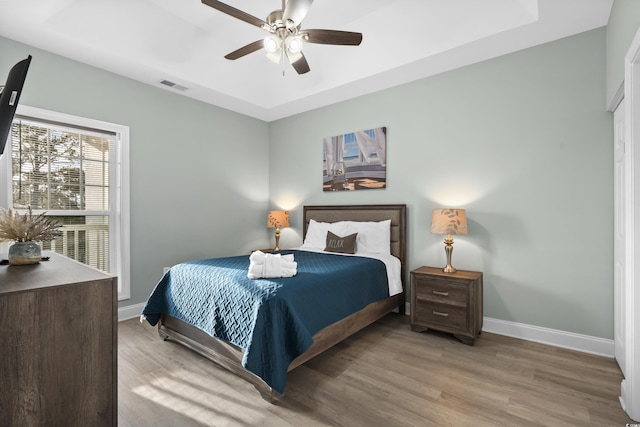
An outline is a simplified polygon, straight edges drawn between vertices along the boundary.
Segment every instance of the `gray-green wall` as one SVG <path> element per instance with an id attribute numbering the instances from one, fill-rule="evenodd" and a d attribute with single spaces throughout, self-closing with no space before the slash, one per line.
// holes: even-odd
<path id="1" fill-rule="evenodd" d="M 263 122 L 176 95 L 0 37 L 0 69 L 6 69 L 29 53 L 35 56 L 22 99 L 23 104 L 131 126 L 131 236 L 132 298 L 120 306 L 144 302 L 164 267 L 186 259 L 242 253 L 273 241 L 271 233 L 264 225 L 266 210 L 278 206 L 292 210 L 292 228 L 283 229 L 281 242 L 285 247 L 301 244 L 301 206 L 305 204 L 406 203 L 409 209 L 409 268 L 445 263 L 442 236 L 429 235 L 430 209 L 447 206 L 467 208 L 470 235 L 456 237 L 453 261 L 456 267 L 485 272 L 485 316 L 612 339 L 612 126 L 610 113 L 605 111 L 606 73 L 605 29 L 599 29 L 446 73 L 267 124 Z M 388 127 L 388 189 L 326 194 L 321 191 L 322 137 L 378 126 Z"/>
<path id="2" fill-rule="evenodd" d="M 613 100 L 616 93 L 623 83 L 624 79 L 624 58 L 634 37 L 640 26 L 640 1 L 636 0 L 615 0 L 610 15 L 606 33 L 607 63 L 607 82 L 606 105 L 609 106 Z"/>
<path id="3" fill-rule="evenodd" d="M 268 123 L 159 89 L 25 45 L 0 37 L 0 70 L 8 70 L 16 62 L 31 54 L 33 58 L 20 104 L 130 126 L 131 198 L 131 300 L 121 301 L 120 306 L 143 303 L 162 274 L 162 268 L 185 260 L 247 253 L 251 248 L 262 247 L 268 240 L 268 230 L 265 226 L 268 207 Z"/>
<path id="4" fill-rule="evenodd" d="M 423 265 L 444 266 L 445 258 L 442 236 L 429 235 L 431 209 L 443 207 L 466 208 L 470 234 L 455 237 L 453 263 L 457 268 L 484 271 L 484 316 L 605 338 L 613 337 L 612 258 L 612 117 L 604 107 L 606 74 L 605 29 L 598 29 L 380 92 L 274 122 L 270 126 L 270 196 L 272 204 L 294 209 L 292 229 L 284 229 L 281 241 L 285 247 L 300 244 L 301 205 L 308 204 L 397 203 L 408 204 L 409 269 Z M 322 137 L 386 125 L 388 132 L 386 189 L 335 193 L 322 193 Z"/>

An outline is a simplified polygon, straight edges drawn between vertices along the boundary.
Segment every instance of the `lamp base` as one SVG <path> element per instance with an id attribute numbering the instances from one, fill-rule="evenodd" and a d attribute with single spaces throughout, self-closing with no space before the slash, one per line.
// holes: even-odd
<path id="1" fill-rule="evenodd" d="M 275 232 L 275 248 L 272 250 L 277 251 L 281 250 L 280 249 L 279 245 L 280 233 L 280 228 L 278 227 L 276 227 Z"/>
<path id="2" fill-rule="evenodd" d="M 447 266 L 443 268 L 443 272 L 448 273 L 454 273 L 458 270 L 457 269 L 450 265 L 447 265 Z"/>
<path id="3" fill-rule="evenodd" d="M 447 260 L 447 264 L 445 268 L 444 266 L 443 272 L 448 273 L 452 273 L 456 272 L 456 270 L 451 264 L 451 259 L 453 247 L 454 242 L 450 235 L 449 235 L 444 239 L 445 249 Z"/>

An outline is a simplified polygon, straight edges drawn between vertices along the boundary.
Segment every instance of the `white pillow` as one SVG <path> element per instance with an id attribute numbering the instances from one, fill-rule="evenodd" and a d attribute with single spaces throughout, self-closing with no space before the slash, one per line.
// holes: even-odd
<path id="1" fill-rule="evenodd" d="M 306 235 L 303 243 L 300 249 L 316 249 L 325 250 L 327 233 L 329 231 L 339 236 L 346 236 L 346 226 L 345 221 L 341 221 L 333 223 L 318 222 L 312 219 L 311 219 L 308 226 Z"/>
<path id="2" fill-rule="evenodd" d="M 378 222 L 367 222 L 345 221 L 346 230 L 345 234 L 357 233 L 356 248 L 356 253 L 373 253 L 390 254 L 390 233 L 391 219 Z"/>

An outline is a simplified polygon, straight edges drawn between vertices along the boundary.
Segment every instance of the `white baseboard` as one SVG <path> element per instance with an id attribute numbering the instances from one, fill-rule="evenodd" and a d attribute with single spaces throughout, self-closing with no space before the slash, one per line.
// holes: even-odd
<path id="1" fill-rule="evenodd" d="M 614 344 L 613 340 L 606 339 L 563 331 L 519 323 L 484 317 L 483 322 L 483 331 L 525 340 L 588 353 L 613 358 L 614 356 Z M 139 317 L 145 303 L 131 305 L 118 308 L 118 321 Z M 410 304 L 406 302 L 406 314 L 410 315 Z"/>
<path id="2" fill-rule="evenodd" d="M 483 331 L 550 345 L 554 346 L 583 352 L 613 358 L 614 356 L 614 341 L 612 340 L 569 332 L 502 320 L 484 317 L 483 322 Z"/>
<path id="3" fill-rule="evenodd" d="M 612 340 L 542 327 L 486 317 L 484 317 L 482 330 L 487 332 L 554 346 L 596 355 L 614 358 L 614 341 Z M 410 303 L 406 304 L 406 313 L 410 315 Z"/>
<path id="4" fill-rule="evenodd" d="M 145 303 L 141 303 L 139 304 L 131 305 L 118 308 L 118 321 L 122 321 L 130 319 L 139 317 L 144 307 Z"/>

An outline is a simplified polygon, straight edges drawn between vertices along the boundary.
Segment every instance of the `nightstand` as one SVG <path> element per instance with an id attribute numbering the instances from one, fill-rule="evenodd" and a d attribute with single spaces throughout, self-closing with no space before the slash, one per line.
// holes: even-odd
<path id="1" fill-rule="evenodd" d="M 420 267 L 410 272 L 411 310 L 410 322 L 412 331 L 420 332 L 430 329 L 451 333 L 462 342 L 472 346 L 475 338 L 481 333 L 483 318 L 483 272 L 458 270 L 454 273 L 444 273 L 442 268 L 428 267 Z"/>

